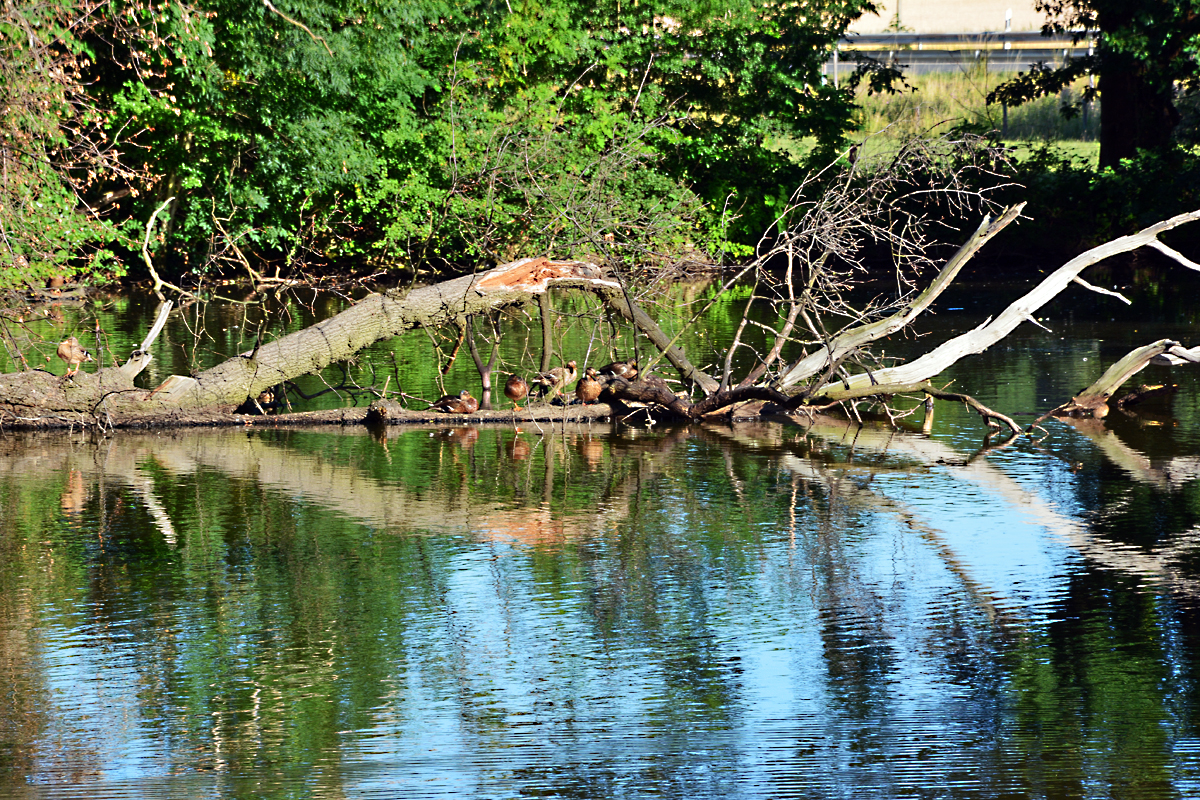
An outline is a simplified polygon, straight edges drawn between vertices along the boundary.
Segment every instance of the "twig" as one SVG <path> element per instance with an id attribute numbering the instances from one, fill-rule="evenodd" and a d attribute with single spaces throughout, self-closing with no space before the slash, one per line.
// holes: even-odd
<path id="1" fill-rule="evenodd" d="M 164 286 L 171 289 L 184 296 L 195 297 L 195 295 L 161 279 L 154 267 L 148 248 L 153 225 L 158 215 L 174 201 L 176 197 L 172 196 L 166 199 L 152 214 L 146 225 L 146 231 L 141 253 L 146 265 L 154 282 L 152 289 L 161 301 L 166 299 L 161 290 Z"/>
<path id="2" fill-rule="evenodd" d="M 302 29 L 315 41 L 319 41 L 324 47 L 331 58 L 333 57 L 332 51 L 327 44 L 325 39 L 314 34 L 306 25 L 291 18 L 281 12 L 268 0 L 263 0 L 264 5 L 272 12 L 276 14 L 288 22 Z"/>

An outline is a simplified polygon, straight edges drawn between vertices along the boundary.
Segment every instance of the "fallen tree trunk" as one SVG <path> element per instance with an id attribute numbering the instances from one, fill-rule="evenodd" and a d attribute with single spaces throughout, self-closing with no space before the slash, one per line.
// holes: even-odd
<path id="1" fill-rule="evenodd" d="M 692 421 L 747 401 L 769 402 L 784 410 L 913 393 L 968 403 L 989 422 L 1020 430 L 1009 418 L 982 405 L 969 396 L 937 389 L 928 381 L 961 358 L 980 352 L 997 342 L 1073 282 L 1104 293 L 1079 278 L 1080 271 L 1112 255 L 1150 245 L 1192 268 L 1200 267 L 1156 241 L 1158 234 L 1200 218 L 1200 211 L 1185 214 L 1088 251 L 1060 268 L 993 320 L 947 342 L 907 364 L 831 379 L 850 355 L 882 337 L 906 327 L 939 296 L 978 249 L 1020 213 L 1020 205 L 982 224 L 923 292 L 891 316 L 847 329 L 827 340 L 819 350 L 794 360 L 774 383 L 726 387 L 698 367 L 616 281 L 609 280 L 596 265 L 536 258 L 519 260 L 488 271 L 413 290 L 371 295 L 324 322 L 255 347 L 194 376 L 172 376 L 154 390 L 135 387 L 133 379 L 147 359 L 145 343 L 126 366 L 62 378 L 37 370 L 0 376 L 0 425 L 28 427 L 79 425 L 124 426 L 199 424 L 231 413 L 246 401 L 273 387 L 346 359 L 375 342 L 415 328 L 450 325 L 467 332 L 472 317 L 537 302 L 551 289 L 579 289 L 593 294 L 630 323 L 665 356 L 693 392 L 676 393 L 659 378 L 643 375 L 634 382 L 611 380 L 602 395 L 620 414 L 647 405 Z M 1152 358 L 1192 360 L 1193 353 L 1172 342 L 1159 344 L 1140 364 Z M 795 391 L 797 382 L 816 376 L 810 388 Z M 596 410 L 579 411 L 578 418 L 595 418 Z M 571 418 L 575 411 L 563 411 L 552 418 Z M 538 413 L 527 408 L 519 417 L 528 418 Z"/>
<path id="2" fill-rule="evenodd" d="M 541 258 L 513 262 L 490 271 L 412 290 L 372 295 L 326 321 L 259 346 L 194 376 L 173 376 L 153 391 L 136 387 L 129 370 L 109 368 L 90 374 L 81 372 L 67 380 L 39 370 L 0 375 L 0 423 L 11 426 L 98 424 L 106 426 L 145 424 L 157 418 L 167 425 L 197 413 L 228 413 L 270 387 L 318 371 L 378 341 L 415 328 L 453 324 L 465 328 L 469 316 L 526 304 L 551 287 L 613 291 L 618 285 L 603 279 L 596 266 L 582 262 L 556 262 Z"/>

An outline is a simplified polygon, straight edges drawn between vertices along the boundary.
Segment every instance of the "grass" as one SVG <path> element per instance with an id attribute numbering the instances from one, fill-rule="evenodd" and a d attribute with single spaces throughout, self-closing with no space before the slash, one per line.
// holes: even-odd
<path id="1" fill-rule="evenodd" d="M 1037 148 L 1048 144 L 1065 155 L 1082 157 L 1095 165 L 1099 151 L 1099 102 L 1091 104 L 1086 122 L 1080 114 L 1070 120 L 1058 111 L 1062 105 L 1078 101 L 1086 82 L 1085 78 L 1058 96 L 1042 98 L 1007 111 L 1007 126 L 1003 107 L 986 103 L 987 94 L 1001 83 L 1014 76 L 1012 72 L 988 72 L 981 63 L 954 73 L 933 73 L 908 77 L 910 87 L 896 94 L 871 95 L 861 88 L 856 100 L 860 107 L 857 120 L 859 133 L 866 141 L 863 155 L 870 155 L 873 149 L 888 149 L 890 140 L 907 139 L 917 135 L 943 132 L 966 123 L 977 131 L 998 131 L 1005 145 L 1011 147 L 1015 159 L 1024 160 Z M 806 140 L 777 139 L 766 142 L 768 147 L 786 152 L 799 160 L 812 150 L 814 142 Z"/>
<path id="2" fill-rule="evenodd" d="M 1085 163 L 1094 168 L 1098 167 L 1100 146 L 1098 141 L 1058 140 L 1049 143 L 1053 152 L 1067 158 Z M 1004 144 L 1012 149 L 1012 159 L 1018 162 L 1028 159 L 1043 143 L 1026 141 L 1005 140 Z"/>
<path id="3" fill-rule="evenodd" d="M 987 94 L 1014 75 L 1010 72 L 989 72 L 984 63 L 976 63 L 955 73 L 932 73 L 909 77 L 910 88 L 894 95 L 869 94 L 862 88 L 856 99 L 860 107 L 859 128 L 865 133 L 894 130 L 894 135 L 905 137 L 945 126 L 966 122 L 978 128 L 1001 131 L 1005 140 L 1049 142 L 1064 140 L 1096 141 L 1099 133 L 1099 103 L 1091 105 L 1086 122 L 1081 115 L 1069 120 L 1059 112 L 1061 107 L 1078 101 L 1087 81 L 1083 78 L 1058 96 L 1046 97 L 1008 110 L 1006 123 L 1004 109 L 999 105 L 986 103 Z"/>

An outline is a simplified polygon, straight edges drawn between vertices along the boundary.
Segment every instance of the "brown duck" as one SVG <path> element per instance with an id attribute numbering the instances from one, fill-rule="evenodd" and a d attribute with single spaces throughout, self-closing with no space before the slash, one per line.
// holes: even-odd
<path id="1" fill-rule="evenodd" d="M 601 392 L 603 385 L 597 380 L 598 376 L 597 371 L 592 368 L 588 368 L 585 372 L 585 376 L 579 380 L 576 389 L 576 395 L 580 402 L 585 405 L 591 404 L 597 400 Z"/>
<path id="2" fill-rule="evenodd" d="M 464 389 L 457 395 L 446 395 L 435 402 L 429 407 L 447 413 L 471 414 L 478 410 L 479 406 L 478 401 L 470 395 L 469 390 Z"/>
<path id="3" fill-rule="evenodd" d="M 519 402 L 528 395 L 528 385 L 524 378 L 516 374 L 511 374 L 504 387 L 504 393 L 512 402 L 515 409 L 520 409 Z"/>
<path id="4" fill-rule="evenodd" d="M 611 363 L 603 367 L 598 370 L 599 374 L 614 377 L 621 377 L 628 381 L 633 381 L 637 376 L 638 372 L 636 359 L 631 359 L 627 361 L 619 361 Z"/>
<path id="5" fill-rule="evenodd" d="M 72 336 L 61 342 L 57 349 L 57 356 L 66 362 L 69 368 L 63 377 L 70 377 L 78 372 L 82 363 L 95 361 L 90 353 L 83 348 L 76 337 Z"/>
<path id="6" fill-rule="evenodd" d="M 552 396 L 556 395 L 568 385 L 575 382 L 578 378 L 577 365 L 576 361 L 572 360 L 567 362 L 566 367 L 557 367 L 535 376 L 534 383 L 543 387 L 543 394 L 549 392 Z"/>

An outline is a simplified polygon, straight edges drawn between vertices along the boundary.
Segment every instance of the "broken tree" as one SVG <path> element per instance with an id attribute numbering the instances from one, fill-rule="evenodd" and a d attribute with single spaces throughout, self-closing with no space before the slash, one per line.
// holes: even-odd
<path id="1" fill-rule="evenodd" d="M 1182 215 L 1088 251 L 1045 278 L 1038 286 L 983 325 L 943 343 L 908 363 L 877 369 L 848 370 L 847 364 L 869 352 L 870 344 L 909 325 L 948 287 L 969 257 L 1020 213 L 1015 207 L 985 221 L 924 289 L 889 316 L 821 337 L 821 326 L 796 297 L 784 317 L 789 320 L 802 319 L 820 346 L 782 362 L 793 345 L 789 331 L 779 330 L 775 344 L 755 371 L 767 379 L 734 384 L 728 373 L 719 379 L 697 368 L 645 311 L 602 268 L 583 262 L 562 262 L 541 258 L 520 260 L 489 271 L 411 290 L 372 295 L 320 324 L 257 346 L 195 376 L 173 376 L 155 390 L 134 387 L 133 379 L 148 362 L 149 337 L 125 366 L 62 378 L 37 370 L 0 376 L 0 418 L 5 426 L 173 424 L 201 413 L 229 414 L 239 405 L 271 387 L 349 357 L 374 342 L 420 326 L 467 326 L 469 317 L 536 302 L 543 293 L 567 288 L 584 290 L 598 296 L 605 307 L 635 326 L 659 355 L 668 362 L 692 390 L 681 397 L 652 376 L 631 382 L 613 378 L 603 398 L 618 405 L 634 401 L 655 405 L 692 420 L 750 399 L 770 400 L 787 409 L 911 393 L 971 402 L 970 397 L 938 391 L 929 381 L 948 366 L 999 341 L 1073 282 L 1092 288 L 1078 276 L 1084 269 L 1111 255 L 1150 245 L 1190 267 L 1200 268 L 1156 239 L 1161 233 L 1200 218 L 1200 211 Z M 1191 353 L 1173 342 L 1159 342 L 1120 365 L 1121 382 L 1153 357 L 1191 361 Z M 1001 414 L 976 405 L 984 416 L 1016 426 Z M 1107 397 L 1116 389 L 1111 375 L 1100 393 Z M 784 364 L 770 374 L 774 360 Z"/>
<path id="2" fill-rule="evenodd" d="M 767 401 L 782 409 L 818 408 L 870 398 L 885 405 L 896 394 L 918 394 L 969 403 L 990 421 L 1018 430 L 1016 423 L 965 395 L 943 392 L 929 381 L 950 365 L 1001 340 L 1072 283 L 1103 292 L 1082 279 L 1080 272 L 1108 256 L 1152 246 L 1190 267 L 1196 266 L 1158 241 L 1158 235 L 1200 218 L 1200 212 L 1182 215 L 1088 251 L 1053 273 L 1026 295 L 980 327 L 941 344 L 906 364 L 886 364 L 876 355 L 876 342 L 911 326 L 954 281 L 975 253 L 1020 215 L 1022 206 L 998 210 L 988 196 L 1006 180 L 995 167 L 1002 156 L 977 140 L 947 137 L 908 141 L 868 171 L 864 159 L 842 159 L 806 178 L 761 240 L 754 259 L 731 270 L 700 309 L 668 335 L 649 312 L 658 281 L 669 280 L 670 271 L 643 270 L 633 278 L 621 265 L 634 255 L 583 225 L 579 232 L 609 266 L 531 257 L 437 284 L 370 295 L 323 322 L 271 341 L 258 340 L 252 348 L 196 374 L 171 376 L 156 388 L 139 388 L 133 380 L 149 361 L 146 342 L 124 366 L 62 378 L 37 370 L 0 375 L 0 426 L 157 425 L 245 421 L 233 411 L 275 387 L 349 360 L 372 343 L 416 329 L 454 331 L 456 341 L 469 347 L 487 399 L 496 365 L 498 313 L 526 307 L 542 316 L 542 371 L 548 369 L 555 344 L 551 292 L 583 292 L 596 300 L 590 317 L 598 328 L 612 320 L 635 335 L 637 379 L 611 378 L 600 397 L 603 407 L 528 405 L 518 414 L 482 410 L 470 418 L 588 418 L 634 405 L 693 421 L 748 401 Z M 748 286 L 751 292 L 736 332 L 717 357 L 720 373 L 709 374 L 678 343 L 687 327 L 706 325 L 705 311 L 728 291 Z M 851 288 L 881 263 L 887 263 L 897 294 L 860 303 Z M 949 221 L 977 220 L 984 219 L 950 259 L 934 258 Z M 743 333 L 752 325 L 767 330 L 765 352 L 753 351 Z M 428 418 L 397 405 L 382 410 L 389 419 Z M 678 391 L 663 379 L 668 366 L 685 389 Z M 490 330 L 488 358 L 474 337 Z M 1181 358 L 1182 348 L 1166 349 L 1157 356 Z M 745 374 L 734 376 L 734 364 L 749 360 Z M 274 424 L 299 415 L 275 415 Z M 363 411 L 342 416 L 362 420 Z M 481 316 L 492 324 L 475 327 Z M 370 389 L 384 396 L 387 386 Z"/>

